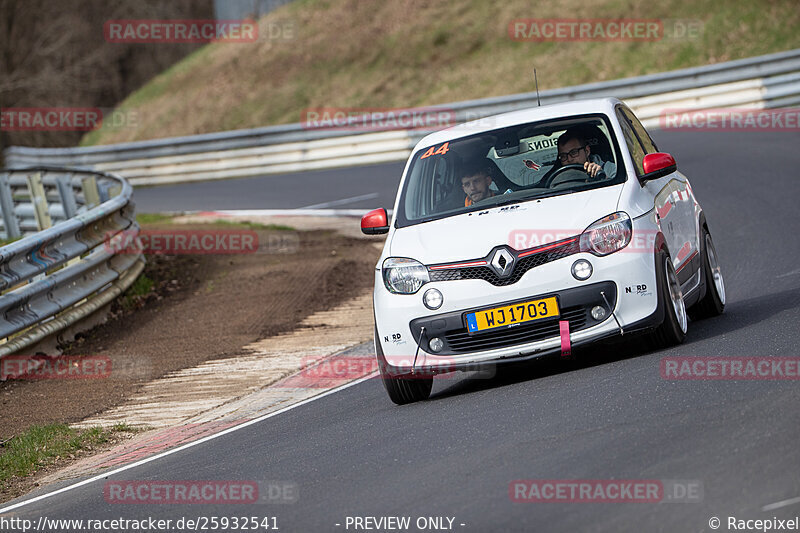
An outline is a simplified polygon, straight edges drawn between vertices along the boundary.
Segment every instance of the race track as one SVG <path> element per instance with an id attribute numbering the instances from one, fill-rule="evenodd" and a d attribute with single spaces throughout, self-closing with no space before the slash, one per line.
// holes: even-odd
<path id="1" fill-rule="evenodd" d="M 248 506 L 132 505 L 108 504 L 103 498 L 103 479 L 16 509 L 15 516 L 30 518 L 170 518 L 206 516 L 276 516 L 281 531 L 345 531 L 346 516 L 452 516 L 455 531 L 710 531 L 709 518 L 727 519 L 792 518 L 800 514 L 800 381 L 667 381 L 660 377 L 659 362 L 665 356 L 799 356 L 800 336 L 800 218 L 796 215 L 800 191 L 800 134 L 768 132 L 740 133 L 654 132 L 659 149 L 673 153 L 704 208 L 727 282 L 728 302 L 724 316 L 690 324 L 684 345 L 659 352 L 642 352 L 638 343 L 580 352 L 575 361 L 540 360 L 517 372 L 492 379 L 464 375 L 437 381 L 431 400 L 401 408 L 391 404 L 379 380 L 372 379 L 234 432 L 112 476 L 111 480 L 283 480 L 298 484 L 299 500 L 293 504 Z M 136 190 L 137 208 L 142 211 L 238 208 L 300 207 L 376 193 L 374 198 L 339 206 L 346 208 L 391 207 L 402 164 Z M 702 484 L 702 501 L 691 503 L 515 503 L 509 499 L 509 482 L 520 479 L 611 479 L 686 480 Z"/>

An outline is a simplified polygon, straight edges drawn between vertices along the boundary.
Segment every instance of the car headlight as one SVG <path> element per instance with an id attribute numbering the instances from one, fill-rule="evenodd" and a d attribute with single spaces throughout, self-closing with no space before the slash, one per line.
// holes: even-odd
<path id="1" fill-rule="evenodd" d="M 382 273 L 385 286 L 391 293 L 406 294 L 414 294 L 426 283 L 430 281 L 427 268 L 416 260 L 405 258 L 388 258 L 383 262 L 382 269 Z"/>
<path id="2" fill-rule="evenodd" d="M 582 252 L 588 252 L 598 256 L 608 255 L 622 249 L 630 243 L 632 235 L 632 223 L 630 218 L 625 212 L 617 212 L 598 220 L 590 225 L 581 235 L 580 246 Z"/>

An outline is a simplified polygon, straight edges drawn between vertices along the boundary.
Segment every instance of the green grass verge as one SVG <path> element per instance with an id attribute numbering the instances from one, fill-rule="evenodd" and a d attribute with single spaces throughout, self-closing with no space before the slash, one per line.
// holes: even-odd
<path id="1" fill-rule="evenodd" d="M 171 223 L 174 217 L 175 216 L 158 213 L 137 213 L 136 216 L 137 223 L 141 226 L 141 225 L 152 224 L 160 224 Z"/>
<path id="2" fill-rule="evenodd" d="M 125 294 L 130 297 L 141 296 L 148 294 L 151 290 L 154 284 L 153 280 L 144 274 L 141 274 L 135 281 L 127 290 Z"/>
<path id="3" fill-rule="evenodd" d="M 212 227 L 218 227 L 257 230 L 288 231 L 295 231 L 294 227 L 280 224 L 266 224 L 248 221 L 235 221 L 223 219 L 217 219 L 210 222 L 201 222 Z M 137 221 L 140 226 L 149 225 L 171 224 L 175 217 L 171 215 L 156 213 L 140 213 L 135 216 Z"/>
<path id="4" fill-rule="evenodd" d="M 262 31 L 288 24 L 294 27 L 293 37 L 252 43 L 213 43 L 204 47 L 160 75 L 122 102 L 119 109 L 136 113 L 137 124 L 115 130 L 99 130 L 84 137 L 84 144 L 119 142 L 247 128 L 301 121 L 303 108 L 381 108 L 421 106 L 533 91 L 532 69 L 536 66 L 541 90 L 629 77 L 709 64 L 800 48 L 800 11 L 796 0 L 755 1 L 749 0 L 665 0 L 655 3 L 642 0 L 569 0 L 533 5 L 527 0 L 508 0 L 500 4 L 476 0 L 456 2 L 338 2 L 307 0 L 288 3 L 260 20 Z M 642 19 L 663 21 L 664 37 L 654 42 L 521 42 L 508 36 L 509 24 L 524 19 Z M 675 35 L 680 24 L 694 29 L 692 35 Z"/>
<path id="5" fill-rule="evenodd" d="M 15 242 L 23 238 L 24 237 L 20 236 L 18 237 L 6 239 L 0 239 L 0 246 L 4 246 L 11 243 Z"/>
<path id="6" fill-rule="evenodd" d="M 81 451 L 90 450 L 94 447 L 108 442 L 115 433 L 124 432 L 128 433 L 136 430 L 124 424 L 118 424 L 106 429 L 97 427 L 88 429 L 73 429 L 63 423 L 41 426 L 34 426 L 5 442 L 0 450 L 0 480 L 3 484 L 16 477 L 26 477 L 62 458 L 67 458 Z"/>
<path id="7" fill-rule="evenodd" d="M 240 222 L 221 219 L 217 219 L 209 224 L 215 226 L 219 226 L 231 228 L 235 228 L 255 230 L 289 231 L 294 231 L 294 228 L 290 226 L 278 224 L 264 224 L 255 222 L 245 221 Z"/>
<path id="8" fill-rule="evenodd" d="M 130 310 L 139 306 L 141 301 L 149 294 L 150 294 L 154 286 L 154 281 L 146 275 L 143 272 L 124 293 L 121 300 L 122 307 L 126 310 Z"/>

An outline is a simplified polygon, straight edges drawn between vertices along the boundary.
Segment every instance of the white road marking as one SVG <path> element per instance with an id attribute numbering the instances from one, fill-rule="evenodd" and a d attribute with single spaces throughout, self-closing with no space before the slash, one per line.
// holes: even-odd
<path id="1" fill-rule="evenodd" d="M 173 454 L 233 432 L 262 421 L 279 415 L 296 408 L 363 382 L 373 377 L 378 372 L 374 372 L 369 375 L 290 406 L 280 410 L 261 416 L 238 425 L 181 446 L 121 467 L 111 471 L 102 473 L 90 478 L 62 488 L 0 509 L 0 515 L 7 512 L 45 499 L 106 478 Z"/>
<path id="2" fill-rule="evenodd" d="M 778 278 L 788 277 L 794 275 L 800 274 L 800 269 L 793 270 L 793 271 L 775 276 Z"/>
<path id="3" fill-rule="evenodd" d="M 770 511 L 776 509 L 787 506 L 795 504 L 800 503 L 800 497 L 793 498 L 766 505 L 761 508 L 762 512 Z"/>
<path id="4" fill-rule="evenodd" d="M 305 206 L 298 209 L 319 209 L 356 202 L 356 201 L 370 199 L 378 197 L 380 195 L 376 192 L 367 194 L 343 199 Z"/>

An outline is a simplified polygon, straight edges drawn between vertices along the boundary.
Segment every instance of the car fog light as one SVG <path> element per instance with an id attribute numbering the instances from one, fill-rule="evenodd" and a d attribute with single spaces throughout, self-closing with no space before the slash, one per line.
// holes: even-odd
<path id="1" fill-rule="evenodd" d="M 439 352 L 443 349 L 444 345 L 443 341 L 439 338 L 437 337 L 433 337 L 429 342 L 429 346 L 431 351 L 434 352 Z"/>
<path id="2" fill-rule="evenodd" d="M 578 280 L 582 281 L 588 279 L 592 274 L 593 270 L 592 266 L 590 262 L 584 259 L 581 259 L 574 262 L 571 269 L 572 275 Z"/>
<path id="3" fill-rule="evenodd" d="M 443 295 L 439 290 L 435 289 L 428 289 L 423 296 L 423 302 L 426 307 L 432 310 L 438 309 L 442 305 L 443 301 Z"/>
<path id="4" fill-rule="evenodd" d="M 591 311 L 591 315 L 594 319 L 598 321 L 602 320 L 606 315 L 606 309 L 600 306 L 594 306 Z"/>

